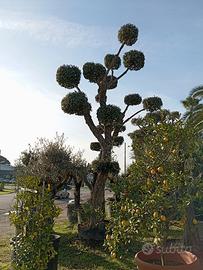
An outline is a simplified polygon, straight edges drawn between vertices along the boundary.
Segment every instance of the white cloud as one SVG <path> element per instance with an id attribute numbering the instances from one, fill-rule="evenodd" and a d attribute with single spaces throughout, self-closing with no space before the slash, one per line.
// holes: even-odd
<path id="1" fill-rule="evenodd" d="M 20 32 L 24 32 L 35 39 L 47 42 L 51 42 L 56 45 L 61 44 L 64 46 L 69 47 L 82 46 L 80 45 L 95 47 L 102 46 L 105 40 L 109 42 L 110 34 L 97 27 L 91 26 L 86 26 L 81 24 L 69 22 L 62 20 L 54 18 L 50 18 L 46 20 L 34 20 L 16 19 L 18 20 L 10 19 L 0 19 L 0 29 L 5 30 Z"/>

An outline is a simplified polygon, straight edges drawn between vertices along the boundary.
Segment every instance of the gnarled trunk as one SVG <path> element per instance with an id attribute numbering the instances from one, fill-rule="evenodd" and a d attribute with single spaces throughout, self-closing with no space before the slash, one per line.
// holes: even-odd
<path id="1" fill-rule="evenodd" d="M 94 227 L 97 221 L 97 216 L 96 212 L 98 211 L 101 214 L 105 212 L 105 186 L 108 175 L 108 173 L 104 172 L 99 172 L 95 180 L 93 188 L 91 194 L 91 204 L 93 209 L 93 213 L 90 219 L 90 223 L 91 227 Z M 109 147 L 107 147 L 103 149 L 101 153 L 101 157 L 100 161 L 110 161 L 111 159 L 111 148 Z"/>
<path id="2" fill-rule="evenodd" d="M 82 183 L 82 181 L 78 181 L 77 179 L 74 179 L 75 188 L 74 191 L 74 197 L 75 205 L 75 209 L 79 209 L 80 207 L 80 191 Z"/>
<path id="3" fill-rule="evenodd" d="M 102 172 L 98 174 L 92 192 L 91 202 L 93 207 L 96 208 L 102 208 L 104 207 L 105 199 L 105 185 L 107 178 L 108 174 Z"/>

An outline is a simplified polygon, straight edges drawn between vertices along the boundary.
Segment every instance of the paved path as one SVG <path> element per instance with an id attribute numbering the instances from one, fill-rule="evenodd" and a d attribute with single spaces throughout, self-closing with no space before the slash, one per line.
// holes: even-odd
<path id="1" fill-rule="evenodd" d="M 11 193 L 11 194 L 4 195 L 0 195 L 0 216 L 5 213 L 9 211 L 11 207 L 11 206 L 14 202 L 15 193 Z"/>

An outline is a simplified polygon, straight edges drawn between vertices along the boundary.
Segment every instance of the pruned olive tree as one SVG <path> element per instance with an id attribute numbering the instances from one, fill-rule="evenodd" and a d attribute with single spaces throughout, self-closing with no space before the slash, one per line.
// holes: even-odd
<path id="1" fill-rule="evenodd" d="M 58 68 L 56 74 L 56 80 L 60 86 L 69 89 L 74 89 L 76 90 L 68 94 L 61 100 L 61 107 L 64 113 L 77 115 L 83 117 L 87 125 L 95 137 L 97 141 L 90 144 L 91 150 L 100 152 L 99 157 L 99 161 L 96 170 L 97 176 L 92 187 L 91 203 L 94 209 L 102 208 L 104 204 L 104 197 L 105 183 L 109 173 L 119 173 L 119 166 L 111 160 L 112 150 L 114 146 L 120 146 L 124 140 L 120 133 L 125 131 L 125 124 L 133 118 L 134 116 L 143 111 L 154 111 L 158 109 L 162 106 L 162 102 L 160 98 L 156 97 L 150 97 L 143 100 L 139 94 L 133 93 L 124 97 L 125 108 L 122 112 L 118 106 L 108 103 L 108 91 L 116 88 L 120 80 L 130 71 L 138 71 L 144 67 L 145 57 L 141 51 L 135 50 L 131 50 L 124 53 L 122 60 L 120 55 L 124 46 L 131 46 L 136 43 L 138 36 L 138 28 L 130 23 L 122 26 L 118 32 L 118 39 L 121 45 L 117 53 L 113 54 L 107 54 L 104 58 L 104 65 L 99 63 L 89 62 L 85 63 L 82 68 L 83 77 L 91 83 L 96 85 L 97 91 L 95 99 L 98 104 L 98 108 L 96 112 L 98 123 L 94 123 L 91 113 L 92 107 L 86 95 L 79 86 L 81 78 L 81 70 L 77 67 L 73 65 L 63 65 Z M 135 112 L 131 116 L 127 116 L 128 107 L 138 105 L 142 103 L 143 107 Z M 124 70 L 116 75 L 116 72 L 121 66 L 121 62 L 123 62 Z"/>
<path id="2" fill-rule="evenodd" d="M 44 181 L 47 187 L 49 188 L 53 198 L 59 190 L 66 184 L 72 181 L 74 182 L 75 189 L 74 193 L 75 197 L 75 208 L 80 208 L 80 190 L 82 183 L 86 182 L 87 170 L 87 165 L 85 160 L 83 159 L 82 152 L 78 151 L 77 153 L 74 153 L 72 148 L 66 145 L 64 135 L 57 135 L 54 139 L 50 140 L 43 138 L 39 138 L 36 142 L 34 146 L 29 145 L 29 149 L 22 152 L 20 158 L 16 161 L 17 175 L 22 176 L 36 176 L 40 178 L 42 183 Z"/>

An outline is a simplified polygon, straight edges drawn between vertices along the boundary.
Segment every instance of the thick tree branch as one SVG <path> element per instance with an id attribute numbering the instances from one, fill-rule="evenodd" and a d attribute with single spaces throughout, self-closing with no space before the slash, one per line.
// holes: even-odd
<path id="1" fill-rule="evenodd" d="M 100 143 L 102 145 L 106 144 L 105 143 L 105 141 L 103 137 L 95 125 L 89 112 L 86 112 L 84 115 L 85 121 L 89 128 L 92 132 L 93 134 L 97 139 Z"/>
<path id="2" fill-rule="evenodd" d="M 105 126 L 104 131 L 105 141 L 109 144 L 111 144 L 112 140 L 112 135 L 111 137 L 112 130 L 112 126 Z"/>
<path id="3" fill-rule="evenodd" d="M 145 110 L 146 109 L 142 109 L 138 111 L 125 120 L 124 120 L 123 124 L 127 123 L 129 120 L 130 120 L 136 115 Z"/>
<path id="4" fill-rule="evenodd" d="M 118 80 L 124 76 L 128 71 L 130 69 L 126 69 L 119 77 L 117 77 Z"/>

